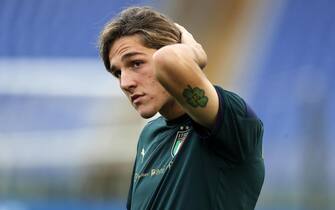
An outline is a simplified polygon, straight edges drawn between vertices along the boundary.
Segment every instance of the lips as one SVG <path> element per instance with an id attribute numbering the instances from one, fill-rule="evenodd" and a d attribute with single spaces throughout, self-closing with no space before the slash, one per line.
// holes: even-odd
<path id="1" fill-rule="evenodd" d="M 144 94 L 135 94 L 131 96 L 131 99 L 132 103 L 136 104 L 137 103 L 138 103 L 142 96 L 143 98 Z"/>

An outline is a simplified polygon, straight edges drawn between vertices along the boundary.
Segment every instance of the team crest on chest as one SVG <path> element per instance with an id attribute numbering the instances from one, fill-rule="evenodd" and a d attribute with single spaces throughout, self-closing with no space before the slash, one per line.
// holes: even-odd
<path id="1" fill-rule="evenodd" d="M 178 152 L 182 146 L 187 137 L 188 133 L 189 135 L 189 131 L 190 131 L 188 126 L 181 126 L 179 130 L 177 132 L 176 137 L 174 141 L 174 143 L 172 147 L 171 152 L 172 157 L 174 157 Z"/>

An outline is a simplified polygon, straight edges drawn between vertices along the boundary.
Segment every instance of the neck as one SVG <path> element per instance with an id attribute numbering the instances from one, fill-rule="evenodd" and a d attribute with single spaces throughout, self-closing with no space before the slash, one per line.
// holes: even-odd
<path id="1" fill-rule="evenodd" d="M 185 112 L 182 108 L 175 100 L 171 100 L 163 106 L 159 112 L 162 116 L 168 120 L 172 120 L 177 118 L 184 114 L 185 114 Z"/>

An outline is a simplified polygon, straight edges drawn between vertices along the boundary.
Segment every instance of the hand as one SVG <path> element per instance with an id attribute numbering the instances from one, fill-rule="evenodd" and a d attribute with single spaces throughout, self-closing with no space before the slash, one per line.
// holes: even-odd
<path id="1" fill-rule="evenodd" d="M 181 33 L 181 44 L 184 44 L 190 47 L 192 50 L 194 54 L 194 59 L 195 61 L 199 66 L 202 70 L 207 64 L 207 55 L 202 46 L 194 39 L 192 34 L 189 32 L 182 26 L 176 23 L 175 24 L 180 31 Z"/>

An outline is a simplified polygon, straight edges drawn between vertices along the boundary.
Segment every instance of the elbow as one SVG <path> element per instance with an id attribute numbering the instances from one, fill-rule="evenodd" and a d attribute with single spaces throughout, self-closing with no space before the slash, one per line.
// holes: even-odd
<path id="1" fill-rule="evenodd" d="M 171 47 L 170 46 L 166 46 L 156 51 L 153 56 L 154 69 L 156 78 L 161 82 L 172 73 L 173 70 L 176 69 L 175 64 L 176 66 L 177 58 L 178 56 L 176 51 Z"/>
<path id="2" fill-rule="evenodd" d="M 175 49 L 171 46 L 166 46 L 156 51 L 153 55 L 153 59 L 155 67 L 162 68 L 167 68 L 174 64 L 175 61 L 178 56 L 177 54 L 178 54 L 177 50 Z"/>

